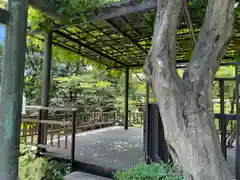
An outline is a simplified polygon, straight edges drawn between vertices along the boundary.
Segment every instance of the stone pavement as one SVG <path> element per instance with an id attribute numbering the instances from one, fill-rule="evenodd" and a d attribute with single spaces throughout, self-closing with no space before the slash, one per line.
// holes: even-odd
<path id="1" fill-rule="evenodd" d="M 63 179 L 68 180 L 111 180 L 111 179 L 98 176 L 90 174 L 89 174 L 82 172 L 74 172 L 68 175 Z"/>

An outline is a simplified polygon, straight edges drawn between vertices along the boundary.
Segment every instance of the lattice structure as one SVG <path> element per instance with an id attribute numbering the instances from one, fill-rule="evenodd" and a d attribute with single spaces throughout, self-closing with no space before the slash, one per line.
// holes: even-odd
<path id="1" fill-rule="evenodd" d="M 53 31 L 53 44 L 74 52 L 89 59 L 112 68 L 119 68 L 130 67 L 128 68 L 142 67 L 147 56 L 151 43 L 153 33 L 156 11 L 155 7 L 138 12 L 133 12 L 111 18 L 102 19 L 100 18 L 94 18 L 89 14 L 90 20 L 85 23 L 69 25 L 61 25 Z M 177 64 L 188 62 L 194 47 L 193 41 L 187 26 L 186 21 L 182 17 L 177 34 L 177 55 L 176 60 Z M 234 43 L 236 39 L 235 37 L 230 43 L 227 54 L 224 58 L 227 61 L 231 60 L 236 55 L 236 51 L 234 48 Z M 202 24 L 203 19 L 199 19 L 198 14 L 197 14 L 192 17 L 193 24 L 195 31 L 195 35 L 197 35 Z"/>

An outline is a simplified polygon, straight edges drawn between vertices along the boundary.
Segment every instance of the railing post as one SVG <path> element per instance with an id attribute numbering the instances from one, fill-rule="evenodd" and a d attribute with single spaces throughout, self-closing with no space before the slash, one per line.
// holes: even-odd
<path id="1" fill-rule="evenodd" d="M 220 125 L 221 143 L 221 146 L 223 155 L 225 159 L 226 161 L 227 159 L 227 153 L 226 140 L 226 136 L 227 126 L 224 109 L 225 109 L 224 106 L 225 105 L 224 98 L 224 80 L 222 79 L 219 80 L 220 90 L 220 121 L 219 125 Z"/>
<path id="2" fill-rule="evenodd" d="M 148 162 L 148 153 L 149 155 L 148 148 L 148 138 L 149 140 L 148 133 L 148 127 L 149 109 L 148 105 L 149 107 L 149 95 L 150 95 L 149 91 L 150 87 L 149 89 L 149 84 L 146 80 L 146 102 L 144 114 L 144 120 L 143 135 L 143 139 L 144 145 L 143 149 L 145 153 L 145 162 Z"/>
<path id="3" fill-rule="evenodd" d="M 43 135 L 43 128 L 41 122 L 40 124 L 40 120 L 42 120 L 42 111 L 40 108 L 39 113 L 39 117 L 37 127 L 38 125 L 38 134 L 37 139 L 38 137 L 37 144 L 37 154 L 39 157 L 44 150 L 43 149 L 38 147 L 39 143 L 40 145 L 43 144 L 43 137 L 42 139 Z"/>
<path id="4" fill-rule="evenodd" d="M 121 115 L 120 108 L 118 108 L 117 111 L 117 120 L 119 125 L 120 125 L 121 119 Z"/>
<path id="5" fill-rule="evenodd" d="M 132 110 L 128 110 L 128 128 L 129 126 L 132 127 L 133 121 L 133 115 L 131 111 Z"/>
<path id="6" fill-rule="evenodd" d="M 76 127 L 76 112 L 74 109 L 72 116 L 72 136 L 71 151 L 71 159 L 72 167 L 72 171 L 75 171 L 75 143 Z"/>
<path id="7" fill-rule="evenodd" d="M 129 112 L 128 107 L 129 109 L 128 104 L 129 88 L 129 68 L 126 68 L 125 73 L 125 100 L 124 113 L 125 111 L 124 116 L 125 116 L 124 119 L 125 117 L 124 125 L 124 129 L 127 130 L 128 130 L 129 123 L 128 120 L 129 120 L 128 117 L 129 114 L 127 113 Z"/>
<path id="8" fill-rule="evenodd" d="M 118 112 L 114 111 L 114 121 L 113 126 L 115 126 L 117 122 L 117 113 Z"/>

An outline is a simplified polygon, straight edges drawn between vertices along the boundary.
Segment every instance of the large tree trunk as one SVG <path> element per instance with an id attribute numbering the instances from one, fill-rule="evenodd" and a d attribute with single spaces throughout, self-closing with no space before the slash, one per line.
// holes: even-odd
<path id="1" fill-rule="evenodd" d="M 170 152 L 175 162 L 179 164 L 183 171 L 186 180 L 228 180 L 232 179 L 222 154 L 219 140 L 215 129 L 212 96 L 212 87 L 214 76 L 220 65 L 220 61 L 225 51 L 232 32 L 234 0 L 208 0 L 208 6 L 204 23 L 201 29 L 195 49 L 192 55 L 192 59 L 184 73 L 183 78 L 180 78 L 175 67 L 175 35 L 180 13 L 183 5 L 183 0 L 158 0 L 158 7 L 153 38 L 152 45 L 148 58 L 145 64 L 145 71 L 152 85 L 159 107 L 165 131 L 165 137 L 169 145 Z"/>

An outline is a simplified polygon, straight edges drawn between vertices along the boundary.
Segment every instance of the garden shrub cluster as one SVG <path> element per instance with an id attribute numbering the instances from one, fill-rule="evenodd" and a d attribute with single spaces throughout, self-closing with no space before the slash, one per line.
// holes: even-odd
<path id="1" fill-rule="evenodd" d="M 19 169 L 19 180 L 63 180 L 64 176 L 70 173 L 71 169 L 70 164 L 65 163 L 56 161 L 49 158 L 43 157 L 37 157 L 34 152 L 28 147 L 24 147 L 20 146 Z M 149 165 L 147 164 L 141 164 L 137 165 L 133 168 L 128 169 L 116 172 L 114 175 L 114 179 L 119 180 L 184 180 L 182 174 L 175 168 L 169 164 L 165 164 L 161 162 L 157 163 L 153 163 Z"/>
<path id="2" fill-rule="evenodd" d="M 70 173 L 71 168 L 69 164 L 61 162 L 56 161 L 49 158 L 43 157 L 36 157 L 35 152 L 34 152 L 28 147 L 20 147 L 19 168 L 19 180 L 63 180 L 63 177 Z"/>
<path id="3" fill-rule="evenodd" d="M 114 176 L 116 180 L 182 180 L 184 179 L 181 173 L 175 168 L 174 168 L 169 164 L 165 164 L 161 162 L 157 163 L 153 163 L 149 165 L 147 164 L 140 164 L 136 166 L 133 168 L 121 171 L 118 171 Z"/>

